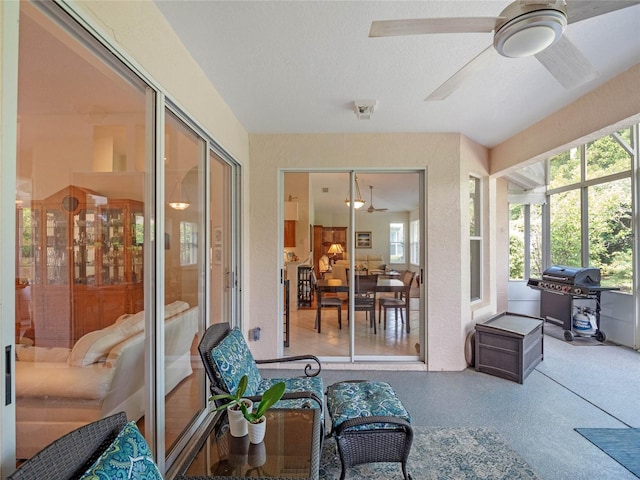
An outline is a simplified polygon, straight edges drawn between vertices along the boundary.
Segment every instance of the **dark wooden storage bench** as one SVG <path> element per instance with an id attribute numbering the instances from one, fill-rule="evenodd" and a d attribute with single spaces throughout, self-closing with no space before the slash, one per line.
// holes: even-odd
<path id="1" fill-rule="evenodd" d="M 505 312 L 495 316 L 484 322 L 476 324 L 475 345 L 475 363 L 477 371 L 515 381 L 522 384 L 524 380 L 543 358 L 543 319 L 514 313 Z"/>

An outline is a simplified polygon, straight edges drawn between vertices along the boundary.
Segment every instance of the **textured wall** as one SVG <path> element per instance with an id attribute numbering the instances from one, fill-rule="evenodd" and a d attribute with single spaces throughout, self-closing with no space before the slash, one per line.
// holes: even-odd
<path id="1" fill-rule="evenodd" d="M 250 135 L 250 153 L 252 169 L 260 169 L 260 176 L 252 175 L 250 217 L 253 232 L 261 232 L 249 239 L 251 274 L 250 278 L 251 304 L 260 305 L 260 309 L 252 309 L 249 320 L 250 328 L 261 326 L 263 334 L 262 341 L 251 345 L 258 359 L 276 356 L 278 342 L 276 325 L 280 320 L 277 314 L 278 299 L 279 265 L 277 213 L 278 193 L 277 182 L 279 170 L 286 168 L 313 168 L 342 169 L 348 167 L 426 169 L 427 181 L 427 315 L 429 338 L 427 346 L 429 370 L 459 370 L 465 368 L 463 349 L 464 330 L 469 328 L 470 318 L 468 276 L 468 219 L 464 220 L 461 214 L 468 215 L 466 187 L 470 166 L 478 173 L 486 172 L 487 151 L 465 138 L 465 170 L 461 169 L 460 154 L 461 137 L 456 134 L 336 134 L 300 135 Z"/>

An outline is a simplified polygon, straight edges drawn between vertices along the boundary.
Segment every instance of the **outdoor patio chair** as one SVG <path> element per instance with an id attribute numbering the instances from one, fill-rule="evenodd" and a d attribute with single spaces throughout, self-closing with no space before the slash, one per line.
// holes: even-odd
<path id="1" fill-rule="evenodd" d="M 78 478 L 84 474 L 112 443 L 127 423 L 127 418 L 125 412 L 120 412 L 82 426 L 72 431 L 45 447 L 21 465 L 13 474 L 8 477 L 9 480 L 69 480 Z"/>
<path id="2" fill-rule="evenodd" d="M 228 323 L 218 323 L 207 328 L 199 345 L 198 349 L 210 382 L 210 390 L 212 395 L 235 392 L 242 376 L 246 374 L 249 381 L 245 396 L 255 402 L 259 400 L 264 392 L 275 383 L 282 381 L 286 384 L 286 392 L 274 408 L 321 408 L 321 422 L 324 417 L 324 390 L 322 377 L 319 376 L 321 365 L 319 359 L 312 355 L 305 355 L 271 359 L 255 360 L 239 328 L 231 328 Z M 257 366 L 259 364 L 294 362 L 309 361 L 304 367 L 304 376 L 288 378 L 263 378 Z"/>

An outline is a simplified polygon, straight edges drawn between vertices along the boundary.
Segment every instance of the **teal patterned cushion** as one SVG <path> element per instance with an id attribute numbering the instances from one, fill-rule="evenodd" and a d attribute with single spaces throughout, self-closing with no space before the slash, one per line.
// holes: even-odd
<path id="1" fill-rule="evenodd" d="M 216 369 L 215 373 L 228 392 L 234 393 L 243 375 L 247 373 L 248 379 L 248 384 L 245 396 L 251 396 L 260 393 L 259 388 L 261 380 L 261 376 L 251 353 L 241 331 L 237 328 L 233 328 L 229 333 L 211 352 L 212 359 Z"/>
<path id="2" fill-rule="evenodd" d="M 276 378 L 263 378 L 258 389 L 258 394 L 261 394 L 274 384 L 281 381 L 285 383 L 286 387 L 285 393 L 300 392 L 311 392 L 315 394 L 322 403 L 324 401 L 323 386 L 323 381 L 321 377 L 315 377 Z M 302 398 L 304 399 L 294 399 L 282 400 L 276 403 L 274 408 L 322 408 L 314 399 Z"/>
<path id="3" fill-rule="evenodd" d="M 384 382 L 341 382 L 327 387 L 327 403 L 333 427 L 335 428 L 347 420 L 359 417 L 378 416 L 389 416 L 401 418 L 410 422 L 410 416 L 389 384 Z M 362 425 L 347 429 L 352 430 L 370 429 L 373 425 Z M 390 424 L 377 424 L 374 428 L 383 428 L 394 427 Z"/>
<path id="4" fill-rule="evenodd" d="M 162 476 L 157 467 L 148 445 L 138 429 L 135 422 L 131 421 L 125 426 L 112 443 L 85 474 L 79 480 L 117 480 L 124 479 L 147 480 L 162 480 Z"/>

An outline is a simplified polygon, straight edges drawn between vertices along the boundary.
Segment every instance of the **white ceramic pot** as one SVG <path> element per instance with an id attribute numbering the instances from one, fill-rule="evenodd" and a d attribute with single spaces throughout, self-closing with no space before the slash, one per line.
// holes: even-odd
<path id="1" fill-rule="evenodd" d="M 248 423 L 248 429 L 249 439 L 251 444 L 257 444 L 261 443 L 264 439 L 265 434 L 266 430 L 266 417 L 262 416 L 259 421 L 259 423 Z"/>
<path id="2" fill-rule="evenodd" d="M 231 436 L 236 437 L 242 437 L 248 434 L 248 421 L 244 417 L 242 410 L 237 406 L 235 405 L 227 408 L 227 411 L 229 423 L 229 428 Z M 248 410 L 251 411 L 253 404 L 251 400 L 247 399 L 240 400 L 245 404 Z"/>

